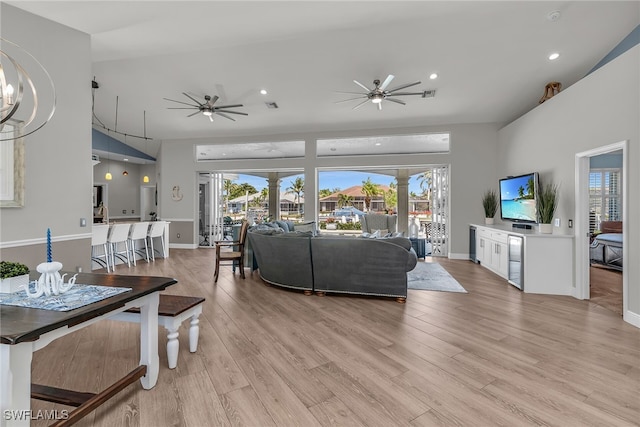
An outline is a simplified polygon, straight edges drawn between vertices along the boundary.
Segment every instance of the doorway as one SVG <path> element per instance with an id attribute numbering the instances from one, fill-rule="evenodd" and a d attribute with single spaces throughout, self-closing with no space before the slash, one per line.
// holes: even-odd
<path id="1" fill-rule="evenodd" d="M 598 204 L 593 201 L 595 174 L 592 173 L 591 162 L 600 156 L 615 153 L 621 153 L 621 157 L 619 178 L 623 189 L 619 192 L 620 202 L 616 207 L 617 211 L 612 219 L 620 220 L 622 224 L 622 242 L 628 241 L 627 229 L 624 225 L 627 218 L 628 187 L 627 182 L 627 151 L 628 141 L 624 141 L 612 144 L 576 154 L 575 168 L 576 172 L 576 277 L 576 298 L 583 299 L 591 299 L 592 295 L 591 282 L 592 276 L 591 255 L 591 246 L 594 230 L 602 219 L 609 219 L 612 210 L 596 210 Z M 627 321 L 628 270 L 623 269 L 621 274 L 622 290 L 621 310 L 623 318 Z M 611 281 L 615 281 L 616 277 L 611 277 L 610 272 L 595 270 L 592 279 L 611 285 Z M 628 260 L 627 247 L 623 242 L 622 259 Z M 606 288 L 603 292 L 599 287 L 596 294 L 598 298 L 602 292 L 607 293 Z M 616 205 L 609 200 L 606 205 Z"/>
<path id="2" fill-rule="evenodd" d="M 156 216 L 157 210 L 155 195 L 155 186 L 151 185 L 142 185 L 140 189 L 140 221 L 150 221 Z"/>

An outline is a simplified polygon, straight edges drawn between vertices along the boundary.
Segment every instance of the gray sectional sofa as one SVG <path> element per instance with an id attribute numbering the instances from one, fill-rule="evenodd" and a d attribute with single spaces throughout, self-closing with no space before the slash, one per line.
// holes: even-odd
<path id="1" fill-rule="evenodd" d="M 281 229 L 268 230 L 264 227 L 260 229 L 250 229 L 247 236 L 257 262 L 260 275 L 265 282 L 276 285 L 301 290 L 308 294 L 315 292 L 320 295 L 327 293 L 338 293 L 394 297 L 399 302 L 404 302 L 407 295 L 407 272 L 412 270 L 417 262 L 416 254 L 412 249 L 410 240 L 403 237 L 381 238 L 376 239 L 330 235 L 315 235 L 311 232 L 290 231 L 286 232 Z"/>

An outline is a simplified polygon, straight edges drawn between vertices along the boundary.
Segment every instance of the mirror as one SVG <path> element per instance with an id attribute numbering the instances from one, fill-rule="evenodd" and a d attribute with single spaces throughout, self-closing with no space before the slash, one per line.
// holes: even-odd
<path id="1" fill-rule="evenodd" d="M 24 140 L 21 136 L 23 132 L 21 122 L 10 120 L 1 125 L 3 138 L 9 138 L 14 137 L 14 139 L 0 141 L 0 207 L 24 207 L 24 176 L 25 172 L 24 167 Z"/>

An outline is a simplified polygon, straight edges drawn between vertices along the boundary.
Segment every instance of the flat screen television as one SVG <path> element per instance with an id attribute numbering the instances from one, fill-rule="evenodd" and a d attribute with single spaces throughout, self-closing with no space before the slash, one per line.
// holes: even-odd
<path id="1" fill-rule="evenodd" d="M 537 223 L 537 216 L 536 199 L 538 192 L 538 173 L 534 172 L 528 174 L 500 179 L 499 183 L 500 191 L 500 200 L 501 218 L 508 221 L 534 223 Z"/>

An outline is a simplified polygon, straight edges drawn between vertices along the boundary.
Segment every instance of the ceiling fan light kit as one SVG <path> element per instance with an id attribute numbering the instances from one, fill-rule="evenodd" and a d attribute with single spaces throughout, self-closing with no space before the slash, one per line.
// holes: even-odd
<path id="1" fill-rule="evenodd" d="M 382 84 L 378 79 L 373 81 L 374 87 L 370 89 L 368 87 L 356 80 L 352 81 L 367 92 L 341 92 L 346 93 L 354 94 L 359 96 L 336 102 L 338 103 L 356 100 L 363 100 L 352 108 L 355 110 L 359 108 L 369 101 L 377 105 L 378 110 L 382 110 L 382 105 L 383 101 L 388 101 L 403 105 L 407 104 L 396 97 L 402 96 L 419 95 L 423 98 L 432 97 L 435 95 L 435 90 L 429 90 L 418 92 L 397 92 L 399 91 L 422 83 L 419 81 L 398 86 L 391 89 L 386 89 L 394 78 L 394 75 L 389 74 Z"/>

